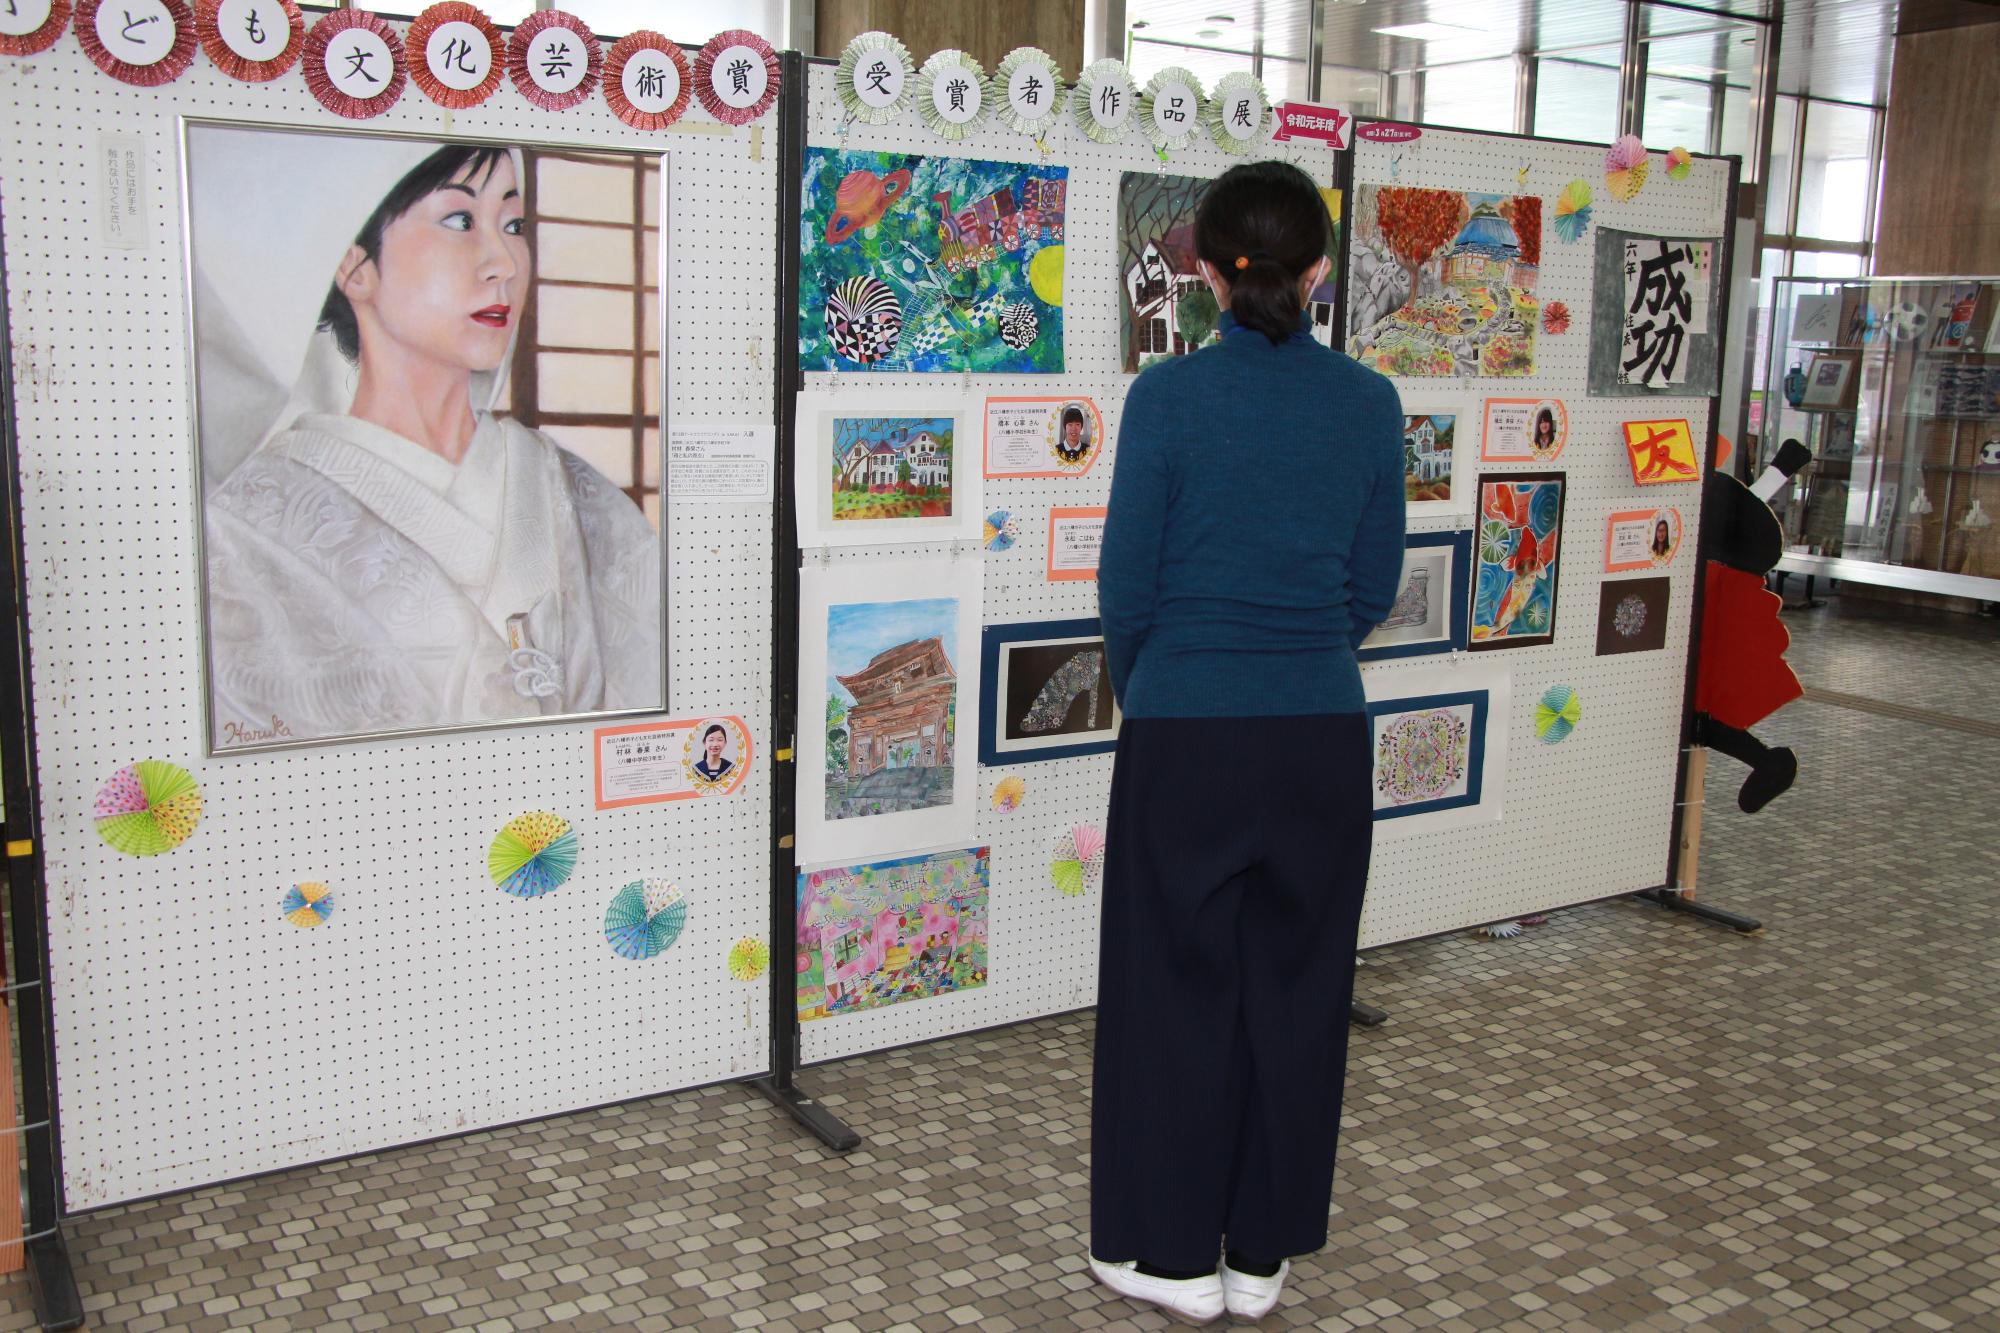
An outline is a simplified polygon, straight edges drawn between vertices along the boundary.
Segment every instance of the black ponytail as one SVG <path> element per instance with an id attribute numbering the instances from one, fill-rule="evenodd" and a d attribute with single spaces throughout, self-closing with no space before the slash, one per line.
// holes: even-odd
<path id="1" fill-rule="evenodd" d="M 1213 266 L 1230 288 L 1230 313 L 1237 324 L 1263 334 L 1275 345 L 1296 332 L 1303 311 L 1298 281 L 1325 256 L 1330 236 L 1329 214 L 1318 189 L 1304 172 L 1284 162 L 1266 161 L 1232 167 L 1210 186 L 1196 214 L 1195 241 L 1199 257 Z"/>

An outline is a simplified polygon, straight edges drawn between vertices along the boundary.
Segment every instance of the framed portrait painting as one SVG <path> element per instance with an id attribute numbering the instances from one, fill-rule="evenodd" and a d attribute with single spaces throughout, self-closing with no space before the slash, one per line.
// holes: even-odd
<path id="1" fill-rule="evenodd" d="M 519 143 L 187 122 L 182 147 L 193 358 L 207 726 L 212 753 L 664 710 L 666 697 L 664 500 L 659 462 L 665 305 L 654 274 L 663 267 L 666 165 L 660 152 L 555 150 Z"/>
<path id="2" fill-rule="evenodd" d="M 1122 716 L 1113 695 L 1100 623 L 1093 618 L 986 626 L 982 631 L 979 758 L 982 764 L 997 765 L 1108 752 L 1114 748 Z"/>
<path id="3" fill-rule="evenodd" d="M 1397 597 L 1387 618 L 1359 645 L 1354 656 L 1361 661 L 1420 656 L 1466 649 L 1468 641 L 1468 613 L 1472 536 L 1471 532 L 1408 533 Z"/>

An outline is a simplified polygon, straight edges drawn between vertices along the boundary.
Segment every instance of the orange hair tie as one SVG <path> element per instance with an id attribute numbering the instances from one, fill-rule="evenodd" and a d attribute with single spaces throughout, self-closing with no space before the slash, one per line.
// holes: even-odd
<path id="1" fill-rule="evenodd" d="M 1240 271 L 1248 268 L 1250 261 L 1248 257 L 1244 256 L 1238 256 L 1234 262 L 1235 268 Z"/>

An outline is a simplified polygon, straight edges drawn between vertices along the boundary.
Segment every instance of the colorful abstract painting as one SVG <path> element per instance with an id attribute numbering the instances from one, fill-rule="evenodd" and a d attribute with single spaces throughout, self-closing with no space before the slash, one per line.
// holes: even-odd
<path id="1" fill-rule="evenodd" d="M 927 809 L 952 802 L 954 791 L 958 674 L 952 655 L 957 643 L 959 604 L 954 598 L 836 604 L 828 610 L 825 691 L 825 816 L 833 820 Z"/>
<path id="2" fill-rule="evenodd" d="M 1559 545 L 1564 505 L 1564 474 L 1560 473 L 1514 474 L 1481 481 L 1470 646 L 1473 650 L 1537 645 L 1553 641 L 1557 605 Z"/>
<path id="3" fill-rule="evenodd" d="M 797 1004 L 801 1021 L 862 1011 L 984 986 L 987 979 L 989 848 L 979 847 L 798 873 L 797 885 Z"/>
<path id="4" fill-rule="evenodd" d="M 807 147 L 802 195 L 799 342 L 802 369 L 1002 373 L 1060 373 L 1065 369 L 1063 331 L 1065 211 L 1068 173 L 1065 167 Z"/>
<path id="5" fill-rule="evenodd" d="M 1220 307 L 1198 270 L 1194 239 L 1194 218 L 1212 180 L 1147 171 L 1125 172 L 1120 179 L 1117 216 L 1121 297 L 1120 339 L 1123 370 L 1132 373 L 1165 358 L 1187 354 L 1219 338 Z M 1328 277 L 1309 295 L 1315 337 L 1332 346 L 1334 313 L 1339 309 L 1338 281 L 1343 205 L 1341 190 L 1321 188 L 1331 224 Z"/>
<path id="6" fill-rule="evenodd" d="M 1540 198 L 1373 184 L 1356 186 L 1350 259 L 1348 354 L 1385 374 L 1414 377 L 1526 376 L 1534 373 L 1534 354 L 1541 309 L 1535 291 L 1542 241 Z"/>

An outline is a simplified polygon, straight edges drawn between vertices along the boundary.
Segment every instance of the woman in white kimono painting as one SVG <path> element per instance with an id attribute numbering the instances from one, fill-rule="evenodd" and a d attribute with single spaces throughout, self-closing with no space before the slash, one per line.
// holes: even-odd
<path id="1" fill-rule="evenodd" d="M 342 248 L 318 280 L 301 254 L 292 281 L 328 280 L 297 384 L 254 448 L 208 494 L 206 512 L 212 719 L 216 748 L 663 706 L 661 541 L 639 508 L 605 477 L 542 433 L 499 414 L 511 351 L 532 286 L 519 154 L 501 147 L 373 142 L 366 163 L 380 175 L 384 153 L 398 170 L 387 193 L 349 197 Z M 247 238 L 293 254 L 297 234 Z M 315 151 L 313 139 L 283 135 L 303 155 Z M 214 431 L 203 423 L 205 466 Z"/>

